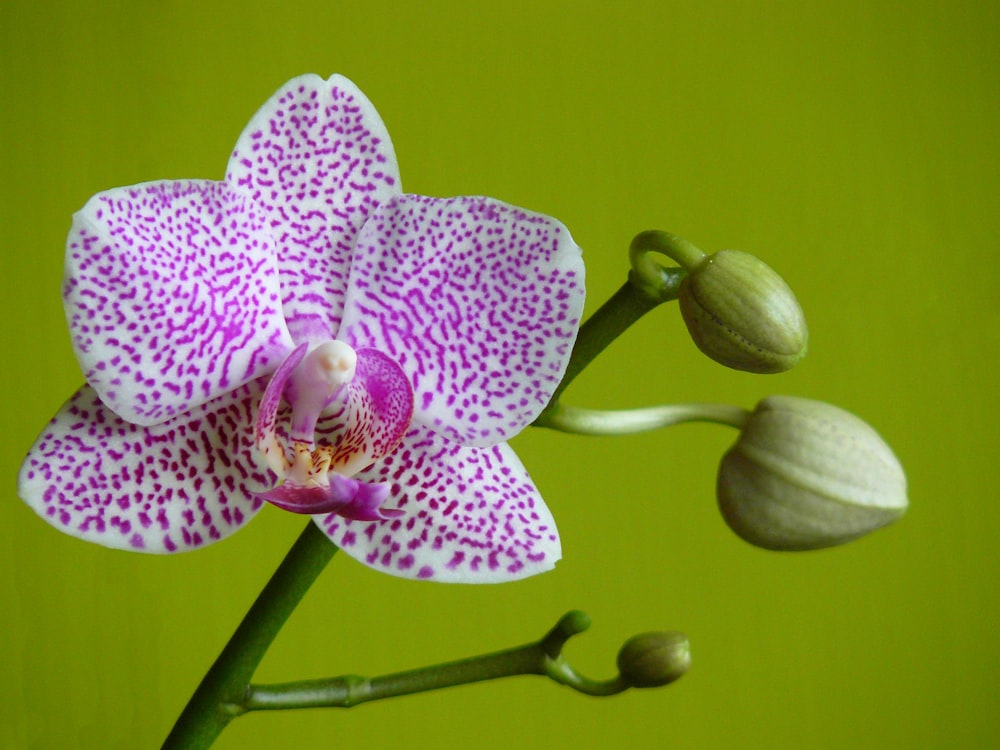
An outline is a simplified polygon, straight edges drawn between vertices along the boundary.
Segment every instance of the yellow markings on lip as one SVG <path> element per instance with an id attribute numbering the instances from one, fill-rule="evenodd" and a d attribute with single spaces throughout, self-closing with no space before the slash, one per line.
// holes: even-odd
<path id="1" fill-rule="evenodd" d="M 307 487 L 325 487 L 330 486 L 328 476 L 334 456 L 334 447 L 325 445 L 321 445 L 314 448 L 305 441 L 293 441 L 294 458 L 283 475 L 286 481 L 298 486 Z"/>

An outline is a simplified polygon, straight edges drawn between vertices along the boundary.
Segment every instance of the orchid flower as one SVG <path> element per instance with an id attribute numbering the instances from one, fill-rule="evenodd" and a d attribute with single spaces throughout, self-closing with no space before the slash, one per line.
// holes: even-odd
<path id="1" fill-rule="evenodd" d="M 71 397 L 38 438 L 20 470 L 19 494 L 42 518 L 69 534 L 114 548 L 166 553 L 202 547 L 237 531 L 267 502 L 291 512 L 308 514 L 336 545 L 363 563 L 392 575 L 441 581 L 499 582 L 549 570 L 561 556 L 554 520 L 507 440 L 543 410 L 563 376 L 582 314 L 584 274 L 580 250 L 558 221 L 486 197 L 432 198 L 402 193 L 393 147 L 381 119 L 367 98 L 346 78 L 305 76 L 288 81 L 255 115 L 237 141 L 223 181 L 191 180 L 152 182 L 98 193 L 76 215 L 67 242 L 64 298 L 72 342 L 87 383 Z"/>

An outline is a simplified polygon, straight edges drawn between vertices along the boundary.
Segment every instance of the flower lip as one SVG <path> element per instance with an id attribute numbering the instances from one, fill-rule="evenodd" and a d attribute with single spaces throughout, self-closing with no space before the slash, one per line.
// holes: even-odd
<path id="1" fill-rule="evenodd" d="M 328 476 L 326 486 L 297 486 L 289 482 L 256 495 L 273 505 L 289 512 L 311 515 L 333 513 L 346 519 L 364 521 L 377 521 L 404 515 L 402 510 L 381 508 L 390 493 L 390 485 L 386 483 L 365 483 L 333 473 Z"/>

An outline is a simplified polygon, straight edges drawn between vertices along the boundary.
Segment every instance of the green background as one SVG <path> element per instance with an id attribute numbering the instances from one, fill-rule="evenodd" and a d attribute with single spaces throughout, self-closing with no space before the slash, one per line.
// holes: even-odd
<path id="1" fill-rule="evenodd" d="M 161 558 L 105 550 L 59 534 L 42 522 L 14 495 L 17 465 L 43 425 L 81 381 L 66 333 L 59 295 L 64 240 L 72 212 L 99 190 L 159 178 L 221 178 L 232 145 L 248 118 L 283 81 L 304 72 L 346 74 L 374 100 L 395 142 L 406 191 L 432 195 L 487 194 L 559 217 L 586 251 L 590 312 L 625 279 L 627 242 L 641 229 L 667 228 L 710 250 L 737 246 L 778 268 L 802 300 L 811 328 L 811 355 L 792 373 L 766 377 L 727 371 L 698 354 L 673 307 L 657 310 L 612 347 L 568 392 L 568 403 L 611 409 L 675 401 L 723 401 L 749 406 L 772 392 L 830 400 L 863 416 L 892 444 L 909 472 L 912 508 L 900 524 L 845 548 L 799 555 L 772 554 L 748 546 L 726 530 L 713 504 L 714 467 L 735 434 L 722 427 L 686 426 L 637 437 L 598 440 L 530 430 L 514 443 L 560 523 L 565 558 L 552 574 L 500 587 L 452 587 L 396 580 L 337 557 L 284 630 L 257 674 L 262 681 L 395 671 L 533 640 L 571 607 L 589 611 L 596 624 L 568 647 L 573 662 L 595 677 L 611 676 L 618 644 L 635 632 L 673 627 L 691 635 L 693 671 L 675 686 L 598 701 L 530 676 L 338 710 L 249 715 L 227 728 L 218 748 L 332 747 L 707 748 L 980 748 L 998 736 L 998 608 L 997 371 L 1000 331 L 997 283 L 1000 93 L 1000 5 L 980 2 L 467 2 L 68 3 L 7 1 L 0 10 L 0 281 L 6 361 L 0 371 L 4 427 L 0 514 L 0 748 L 144 748 L 158 745 L 202 674 L 299 531 L 302 520 L 269 507 L 237 536 L 201 552 Z"/>

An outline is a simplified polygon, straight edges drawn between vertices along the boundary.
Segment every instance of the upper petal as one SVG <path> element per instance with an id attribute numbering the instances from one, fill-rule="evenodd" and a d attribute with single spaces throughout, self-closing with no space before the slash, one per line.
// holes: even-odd
<path id="1" fill-rule="evenodd" d="M 106 405 L 129 422 L 145 425 L 160 423 L 271 371 L 293 345 L 282 315 L 274 247 L 265 217 L 245 196 L 221 182 L 193 181 L 155 182 L 110 190 L 96 195 L 76 215 L 68 238 L 65 264 L 64 301 L 74 348 L 88 383 L 95 388 Z"/>
<path id="2" fill-rule="evenodd" d="M 303 75 L 288 82 L 271 97 L 253 117 L 238 140 L 227 168 L 227 181 L 250 195 L 267 212 L 278 246 L 283 304 L 288 323 L 297 342 L 334 338 L 339 327 L 351 248 L 358 229 L 378 204 L 400 191 L 400 180 L 394 151 L 387 130 L 373 105 L 353 83 L 337 74 L 326 81 L 315 75 Z"/>
<path id="3" fill-rule="evenodd" d="M 417 424 L 405 437 L 396 451 L 355 477 L 369 483 L 392 483 L 385 505 L 403 512 L 400 517 L 374 522 L 349 521 L 335 514 L 316 516 L 316 522 L 343 551 L 374 569 L 397 576 L 448 582 L 481 583 L 505 582 L 550 570 L 562 554 L 555 522 L 514 451 L 505 443 L 486 448 L 462 447 Z"/>
<path id="4" fill-rule="evenodd" d="M 21 467 L 17 493 L 45 520 L 68 534 L 109 547 L 156 553 L 167 553 L 201 547 L 231 534 L 256 513 L 263 503 L 253 495 L 271 484 L 266 469 L 259 465 L 253 439 L 252 416 L 263 389 L 262 381 L 254 381 L 177 419 L 147 428 L 125 422 L 104 406 L 93 389 L 85 385 L 63 407 L 38 438 Z"/>
<path id="5" fill-rule="evenodd" d="M 362 229 L 355 248 L 340 338 L 356 346 L 373 346 L 393 357 L 411 379 L 416 397 L 415 419 L 465 445 L 491 445 L 516 434 L 542 411 L 562 378 L 577 333 L 584 300 L 584 270 L 580 250 L 559 221 L 484 197 L 437 199 L 404 194 L 380 207 Z"/>

